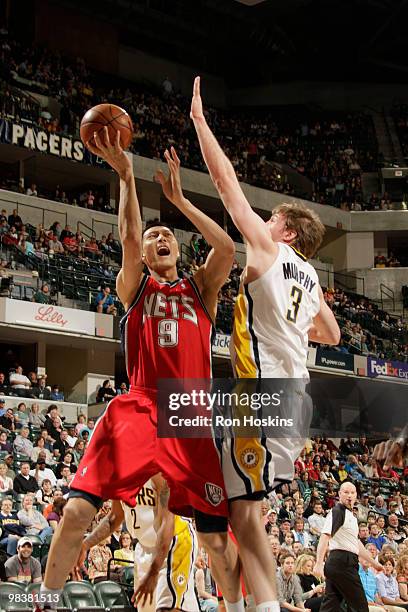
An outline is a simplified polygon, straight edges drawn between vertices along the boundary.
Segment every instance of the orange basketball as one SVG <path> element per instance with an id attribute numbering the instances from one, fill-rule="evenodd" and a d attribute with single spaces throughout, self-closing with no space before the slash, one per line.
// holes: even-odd
<path id="1" fill-rule="evenodd" d="M 133 125 L 130 117 L 126 111 L 118 106 L 111 104 L 104 103 L 95 106 L 86 112 L 81 122 L 80 129 L 80 138 L 86 147 L 89 142 L 94 145 L 94 131 L 100 135 L 103 143 L 103 130 L 106 125 L 108 127 L 110 143 L 115 143 L 117 130 L 121 133 L 120 141 L 123 149 L 127 149 L 131 143 L 133 135 Z"/>

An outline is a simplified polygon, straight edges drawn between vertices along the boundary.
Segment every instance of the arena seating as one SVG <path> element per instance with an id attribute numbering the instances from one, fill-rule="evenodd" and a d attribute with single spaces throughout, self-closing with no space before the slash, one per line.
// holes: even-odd
<path id="1" fill-rule="evenodd" d="M 370 116 L 358 113 L 311 111 L 305 107 L 289 107 L 270 109 L 219 109 L 207 107 L 208 119 L 226 152 L 230 157 L 240 180 L 275 191 L 309 197 L 321 203 L 354 210 L 373 209 L 370 204 L 363 202 L 360 172 L 377 169 L 377 145 L 374 128 Z M 135 134 L 131 149 L 134 153 L 156 159 L 172 144 L 176 145 L 184 166 L 205 172 L 205 167 L 189 117 L 190 99 L 177 94 L 164 98 L 159 91 L 149 86 L 115 80 L 115 88 L 108 91 L 100 84 L 106 82 L 102 75 L 93 73 L 80 58 L 74 61 L 37 47 L 25 47 L 8 36 L 3 43 L 3 63 L 7 62 L 8 82 L 3 83 L 0 99 L 0 113 L 4 116 L 18 116 L 38 124 L 48 131 L 78 135 L 79 122 L 85 111 L 93 105 L 104 101 L 125 106 L 134 120 Z M 55 117 L 33 105 L 15 86 L 23 83 L 25 89 L 43 93 L 57 99 L 62 106 L 60 117 Z M 283 169 L 285 164 L 295 172 L 309 178 L 311 187 L 309 193 L 290 184 L 290 178 Z M 97 208 L 104 210 L 103 196 Z M 231 148 L 231 134 L 234 134 L 234 147 Z"/>

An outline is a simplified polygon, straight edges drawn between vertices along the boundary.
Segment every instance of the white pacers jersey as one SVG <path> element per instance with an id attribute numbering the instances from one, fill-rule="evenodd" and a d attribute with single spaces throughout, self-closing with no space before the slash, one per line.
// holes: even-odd
<path id="1" fill-rule="evenodd" d="M 144 549 L 154 549 L 157 541 L 157 535 L 154 527 L 155 511 L 157 507 L 157 492 L 151 480 L 149 480 L 139 491 L 136 497 L 136 505 L 133 509 L 122 502 L 125 518 L 126 526 L 132 538 L 138 540 Z"/>
<path id="2" fill-rule="evenodd" d="M 241 286 L 235 305 L 233 339 L 231 346 L 231 356 L 236 376 L 240 378 L 310 378 L 306 367 L 308 344 L 308 331 L 320 309 L 318 288 L 319 284 L 317 273 L 303 255 L 290 246 L 283 243 L 277 243 L 279 251 L 276 260 L 264 274 L 254 281 Z"/>

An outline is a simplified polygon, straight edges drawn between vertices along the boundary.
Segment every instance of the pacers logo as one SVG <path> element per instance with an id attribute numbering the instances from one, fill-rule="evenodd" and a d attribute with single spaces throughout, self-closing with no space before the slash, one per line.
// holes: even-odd
<path id="1" fill-rule="evenodd" d="M 218 506 L 224 499 L 223 495 L 223 491 L 221 487 L 212 483 L 207 482 L 205 485 L 206 499 L 214 506 Z"/>
<path id="2" fill-rule="evenodd" d="M 184 574 L 179 574 L 176 579 L 178 586 L 183 587 L 186 581 L 186 578 L 185 578 Z"/>
<path id="3" fill-rule="evenodd" d="M 240 460 L 241 464 L 242 465 L 247 468 L 254 468 L 258 465 L 259 461 L 259 455 L 256 449 L 250 448 L 248 448 L 243 451 L 240 456 Z"/>

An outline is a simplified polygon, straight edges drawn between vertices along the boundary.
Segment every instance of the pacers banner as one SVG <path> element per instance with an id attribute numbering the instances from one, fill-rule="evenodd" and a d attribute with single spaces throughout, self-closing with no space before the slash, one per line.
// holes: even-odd
<path id="1" fill-rule="evenodd" d="M 6 144 L 11 144 L 35 151 L 52 155 L 64 159 L 95 165 L 103 165 L 103 161 L 88 151 L 80 140 L 74 138 L 66 135 L 48 132 L 38 125 L 23 123 L 19 124 L 10 120 L 0 119 L 0 142 Z"/>

